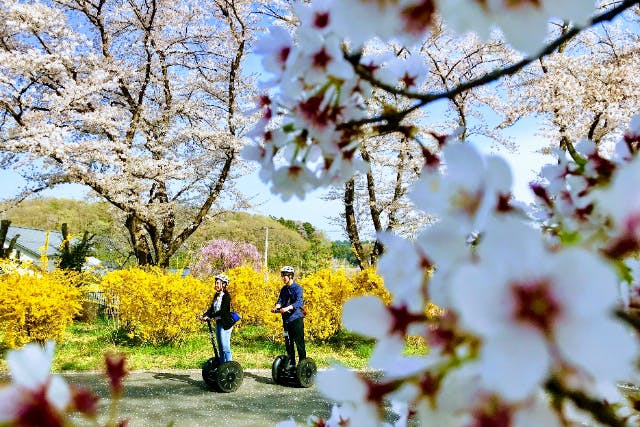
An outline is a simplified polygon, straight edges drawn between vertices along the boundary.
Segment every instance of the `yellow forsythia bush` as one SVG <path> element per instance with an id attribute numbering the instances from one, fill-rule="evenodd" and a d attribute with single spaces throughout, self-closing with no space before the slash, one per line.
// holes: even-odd
<path id="1" fill-rule="evenodd" d="M 342 305 L 353 293 L 353 285 L 343 270 L 332 271 L 331 269 L 322 269 L 301 279 L 298 283 L 304 288 L 304 298 L 307 315 L 305 319 L 305 332 L 315 338 L 322 340 L 329 338 L 338 332 L 341 327 Z"/>
<path id="2" fill-rule="evenodd" d="M 381 277 L 376 274 L 374 269 L 367 269 L 351 277 L 347 276 L 344 270 L 321 269 L 314 273 L 295 279 L 304 289 L 304 298 L 307 315 L 305 319 L 305 335 L 311 339 L 325 340 L 337 333 L 341 327 L 342 306 L 350 297 L 365 295 L 377 295 L 387 304 L 392 298 L 385 288 Z M 264 272 L 257 272 L 250 267 L 233 268 L 226 273 L 230 279 L 229 290 L 232 297 L 232 308 L 242 316 L 242 324 L 265 325 L 273 338 L 282 342 L 283 333 L 281 315 L 269 313 L 276 301 L 283 284 L 278 273 L 270 273 L 267 279 Z"/>
<path id="3" fill-rule="evenodd" d="M 0 275 L 0 326 L 4 333 L 4 344 L 10 348 L 19 347 L 29 342 L 37 342 L 42 343 L 48 340 L 59 341 L 63 339 L 66 329 L 72 322 L 75 316 L 80 313 L 82 296 L 78 275 L 58 270 L 51 272 L 42 272 L 26 267 L 6 264 L 12 261 L 4 261 L 0 267 L 4 273 Z"/>
<path id="4" fill-rule="evenodd" d="M 324 269 L 296 281 L 303 287 L 305 306 L 308 314 L 305 320 L 305 333 L 308 338 L 327 339 L 336 333 L 340 327 L 342 304 L 352 293 L 352 285 L 344 271 L 333 271 L 329 269 Z M 275 305 L 281 288 L 283 284 L 278 273 L 271 273 L 265 281 L 265 273 L 259 273 L 248 267 L 237 267 L 226 272 L 230 279 L 229 290 L 232 297 L 232 308 L 242 315 L 243 322 L 266 326 L 273 338 L 278 341 L 282 341 L 283 337 L 282 319 L 280 314 L 271 313 L 270 309 Z"/>
<path id="5" fill-rule="evenodd" d="M 192 277 L 183 277 L 178 273 L 170 273 L 158 268 L 133 268 L 110 272 L 105 275 L 100 284 L 107 304 L 115 308 L 120 321 L 128 325 L 131 333 L 141 340 L 152 344 L 170 342 L 178 343 L 200 328 L 200 322 L 195 318 L 208 308 L 215 292 L 213 282 L 205 282 Z"/>
<path id="6" fill-rule="evenodd" d="M 270 275 L 268 282 L 265 283 L 265 273 L 255 271 L 252 267 L 246 266 L 232 268 L 226 273 L 230 280 L 228 287 L 232 302 L 232 309 L 240 314 L 242 318 L 240 325 L 245 324 L 253 324 L 260 325 L 265 323 L 265 316 L 272 317 L 276 316 L 268 311 L 273 307 L 277 297 L 279 276 Z"/>
<path id="7" fill-rule="evenodd" d="M 370 267 L 357 273 L 353 278 L 353 297 L 358 296 L 371 295 L 379 297 L 387 305 L 391 303 L 392 297 L 388 290 L 385 288 L 382 277 L 378 275 L 373 267 Z"/>
<path id="8" fill-rule="evenodd" d="M 281 341 L 283 336 L 281 316 L 270 312 L 276 301 L 282 284 L 278 273 L 271 273 L 267 275 L 263 272 L 258 272 L 249 266 L 241 266 L 230 270 L 226 273 L 230 279 L 229 290 L 232 302 L 232 309 L 239 313 L 242 319 L 236 327 L 246 324 L 263 325 L 267 327 L 273 339 Z"/>
<path id="9" fill-rule="evenodd" d="M 118 307 L 120 322 L 126 323 L 133 334 L 144 342 L 156 343 L 182 340 L 190 333 L 200 329 L 194 317 L 208 308 L 215 292 L 213 277 L 206 281 L 164 272 L 159 269 L 148 269 L 133 268 L 107 273 L 101 283 L 107 304 Z M 344 270 L 323 269 L 295 280 L 303 287 L 307 315 L 305 319 L 305 333 L 308 339 L 326 340 L 340 331 L 343 304 L 350 298 L 365 295 L 379 296 L 387 305 L 391 300 L 391 296 L 384 286 L 382 278 L 376 274 L 375 269 L 367 269 L 351 276 L 347 275 Z M 257 272 L 250 266 L 241 266 L 225 272 L 230 280 L 228 290 L 231 295 L 232 307 L 242 318 L 235 328 L 248 324 L 265 326 L 273 339 L 282 342 L 283 335 L 281 315 L 270 312 L 276 301 L 283 284 L 278 273 Z"/>

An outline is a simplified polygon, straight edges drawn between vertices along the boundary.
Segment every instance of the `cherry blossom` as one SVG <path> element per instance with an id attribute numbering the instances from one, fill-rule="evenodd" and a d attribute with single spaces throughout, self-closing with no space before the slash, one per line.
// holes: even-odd
<path id="1" fill-rule="evenodd" d="M 614 238 L 607 249 L 610 256 L 620 256 L 637 251 L 640 246 L 640 200 L 637 183 L 640 178 L 640 157 L 636 157 L 627 164 L 622 167 L 612 180 L 611 186 L 598 192 L 597 198 L 600 203 L 599 208 L 606 213 L 613 223 L 613 228 L 611 232 Z"/>
<path id="2" fill-rule="evenodd" d="M 337 366 L 330 370 L 319 373 L 316 382 L 319 391 L 331 399 L 342 402 L 340 405 L 334 405 L 330 418 L 326 420 L 316 420 L 315 425 L 337 427 L 345 424 L 354 425 L 378 425 L 384 427 L 406 427 L 407 407 L 402 401 L 392 401 L 392 410 L 399 415 L 399 419 L 393 424 L 381 421 L 382 412 L 379 406 L 385 397 L 398 388 L 397 381 L 375 380 L 369 379 L 362 375 L 344 367 Z"/>
<path id="3" fill-rule="evenodd" d="M 53 358 L 54 348 L 53 342 L 47 342 L 44 348 L 34 343 L 28 344 L 19 350 L 10 350 L 6 357 L 7 363 L 12 380 L 12 384 L 0 389 L 0 423 L 12 423 L 18 425 L 39 425 L 60 426 L 64 425 L 63 413 L 72 402 L 72 393 L 70 388 L 61 376 L 50 374 L 51 363 Z"/>
<path id="4" fill-rule="evenodd" d="M 585 25 L 593 12 L 594 1 L 591 1 L 591 7 L 585 7 L 585 2 L 581 0 L 571 0 L 560 2 L 550 0 L 534 1 L 526 0 L 518 1 L 496 0 L 487 1 L 469 0 L 437 0 L 438 11 L 442 14 L 445 20 L 460 32 L 473 31 L 486 39 L 494 25 L 500 28 L 509 42 L 519 49 L 532 53 L 542 46 L 543 41 L 548 31 L 547 24 L 550 18 L 558 18 L 573 21 L 577 26 Z M 528 31 L 521 31 L 525 26 Z M 459 11 L 465 9 L 465 14 Z"/>
<path id="5" fill-rule="evenodd" d="M 465 326 L 480 335 L 483 341 L 480 356 L 484 385 L 510 399 L 522 399 L 529 395 L 547 376 L 554 365 L 566 363 L 595 377 L 612 381 L 624 379 L 630 372 L 637 350 L 634 336 L 611 316 L 617 302 L 615 274 L 610 266 L 593 254 L 573 248 L 551 253 L 535 230 L 519 222 L 509 219 L 490 229 L 479 245 L 480 263 L 462 267 L 452 280 L 451 289 L 453 305 Z"/>
<path id="6" fill-rule="evenodd" d="M 379 238 L 389 250 L 379 259 L 378 270 L 385 280 L 385 286 L 394 297 L 393 301 L 394 305 L 406 305 L 413 313 L 420 313 L 424 308 L 425 300 L 423 296 L 425 292 L 423 291 L 424 275 L 423 270 L 430 265 L 429 259 L 420 256 L 414 245 L 407 241 L 391 234 L 380 234 Z"/>
<path id="7" fill-rule="evenodd" d="M 293 41 L 290 34 L 285 28 L 274 26 L 270 28 L 269 33 L 264 35 L 256 42 L 255 53 L 261 56 L 261 63 L 265 71 L 274 75 L 275 80 L 271 82 L 266 82 L 265 85 L 272 85 L 279 81 L 281 77 L 287 69 L 288 64 L 290 64 L 294 57 L 290 54 L 294 49 Z"/>
<path id="8" fill-rule="evenodd" d="M 461 229 L 468 233 L 480 230 L 484 227 L 491 214 L 500 208 L 501 197 L 508 196 L 511 190 L 511 172 L 509 166 L 501 157 L 484 157 L 471 145 L 459 143 L 446 144 L 442 151 L 443 172 L 428 168 L 424 170 L 421 177 L 415 184 L 411 192 L 411 198 L 417 207 L 432 215 L 442 218 L 454 219 L 459 222 Z"/>

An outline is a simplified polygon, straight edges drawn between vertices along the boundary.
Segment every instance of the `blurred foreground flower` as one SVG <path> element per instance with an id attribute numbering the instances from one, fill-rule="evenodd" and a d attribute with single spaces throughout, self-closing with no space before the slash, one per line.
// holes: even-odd
<path id="1" fill-rule="evenodd" d="M 0 388 L 0 425 L 49 427 L 74 425 L 69 415 L 77 413 L 97 423 L 98 407 L 98 398 L 92 391 L 85 388 L 68 384 L 60 375 L 52 375 L 50 371 L 54 352 L 54 342 L 47 342 L 44 348 L 31 342 L 18 350 L 10 350 L 6 357 L 12 383 Z M 108 355 L 106 359 L 107 369 L 112 395 L 111 411 L 105 426 L 126 426 L 127 420 L 116 421 L 118 400 L 122 392 L 122 378 L 126 375 L 123 356 Z"/>

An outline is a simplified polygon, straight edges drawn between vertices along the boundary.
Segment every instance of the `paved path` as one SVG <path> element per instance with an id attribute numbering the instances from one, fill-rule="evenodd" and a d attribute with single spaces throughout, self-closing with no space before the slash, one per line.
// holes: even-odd
<path id="1" fill-rule="evenodd" d="M 273 383 L 270 370 L 244 370 L 244 382 L 235 393 L 219 393 L 209 391 L 203 383 L 200 370 L 149 370 L 129 373 L 124 382 L 124 396 L 120 404 L 120 415 L 129 418 L 129 427 L 156 426 L 165 426 L 172 420 L 176 427 L 189 426 L 272 426 L 291 417 L 300 425 L 305 425 L 307 419 L 311 414 L 328 418 L 332 404 L 318 393 L 315 386 L 307 389 L 280 386 Z M 101 421 L 108 411 L 109 399 L 108 385 L 103 373 L 63 373 L 69 383 L 88 386 L 101 397 L 100 404 Z"/>

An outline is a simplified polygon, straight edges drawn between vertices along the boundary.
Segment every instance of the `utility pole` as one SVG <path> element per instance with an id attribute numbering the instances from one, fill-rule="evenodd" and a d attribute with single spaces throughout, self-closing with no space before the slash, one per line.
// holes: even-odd
<path id="1" fill-rule="evenodd" d="M 265 270 L 265 283 L 269 282 L 268 281 L 268 266 L 267 262 L 268 258 L 268 227 L 265 227 L 265 236 L 264 257 L 264 265 L 263 263 Z"/>

